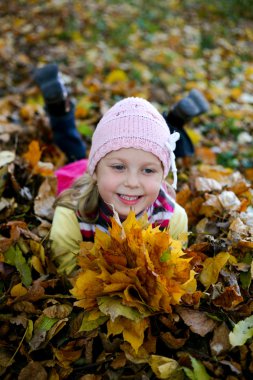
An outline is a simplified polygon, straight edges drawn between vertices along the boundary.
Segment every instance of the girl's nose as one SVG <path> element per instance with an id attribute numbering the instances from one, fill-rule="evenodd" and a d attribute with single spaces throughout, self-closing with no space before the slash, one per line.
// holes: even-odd
<path id="1" fill-rule="evenodd" d="M 139 185 L 139 179 L 137 173 L 129 172 L 128 172 L 126 176 L 125 181 L 126 186 L 133 188 L 138 187 Z"/>

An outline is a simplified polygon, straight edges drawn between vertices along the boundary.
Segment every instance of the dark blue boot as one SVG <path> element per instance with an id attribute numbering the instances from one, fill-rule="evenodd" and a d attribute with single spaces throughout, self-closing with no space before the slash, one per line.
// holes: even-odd
<path id="1" fill-rule="evenodd" d="M 36 69 L 33 76 L 34 80 L 41 90 L 45 103 L 45 108 L 49 118 L 51 127 L 53 134 L 53 142 L 66 154 L 69 163 L 86 157 L 86 146 L 76 127 L 75 118 L 75 111 L 73 103 L 70 101 L 67 90 L 64 84 L 61 73 L 59 73 L 57 64 L 49 64 L 41 68 Z"/>
<path id="2" fill-rule="evenodd" d="M 55 116 L 49 113 L 50 124 L 53 132 L 53 142 L 64 152 L 68 159 L 68 162 L 72 162 L 86 157 L 86 146 L 83 141 L 76 127 L 75 120 L 75 109 L 72 103 L 70 103 L 70 110 L 61 116 Z"/>
<path id="3" fill-rule="evenodd" d="M 202 114 L 209 110 L 209 105 L 205 97 L 196 89 L 192 89 L 188 96 L 180 100 L 168 113 L 164 112 L 163 115 L 171 132 L 171 133 L 175 131 L 180 133 L 180 138 L 177 142 L 175 151 L 174 151 L 176 158 L 181 158 L 195 155 L 194 154 L 194 147 L 191 140 L 183 126 L 193 118 Z"/>

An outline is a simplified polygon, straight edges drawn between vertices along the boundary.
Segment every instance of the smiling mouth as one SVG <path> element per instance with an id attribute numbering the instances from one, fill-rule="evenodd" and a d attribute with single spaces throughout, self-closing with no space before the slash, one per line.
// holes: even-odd
<path id="1" fill-rule="evenodd" d="M 137 200 L 141 198 L 141 196 L 131 196 L 122 194 L 118 194 L 119 197 L 123 200 L 129 202 L 136 202 Z"/>
<path id="2" fill-rule="evenodd" d="M 131 195 L 118 194 L 120 198 L 125 199 L 127 201 L 135 201 L 141 197 L 140 195 L 135 195 L 129 196 Z"/>

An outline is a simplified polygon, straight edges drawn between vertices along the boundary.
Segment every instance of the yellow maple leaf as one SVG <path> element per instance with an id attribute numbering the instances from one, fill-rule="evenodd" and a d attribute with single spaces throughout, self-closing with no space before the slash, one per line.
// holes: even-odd
<path id="1" fill-rule="evenodd" d="M 135 351 L 137 352 L 143 343 L 145 330 L 149 327 L 149 322 L 147 318 L 136 321 L 132 321 L 126 318 L 118 317 L 113 323 L 110 319 L 107 323 L 108 336 L 112 334 L 113 335 L 117 335 L 122 333 L 125 341 L 129 342 Z"/>
<path id="2" fill-rule="evenodd" d="M 207 288 L 212 284 L 214 284 L 217 282 L 219 274 L 221 270 L 225 265 L 229 259 L 230 258 L 230 254 L 226 252 L 220 252 L 220 253 L 213 257 L 209 257 L 205 260 L 203 264 L 203 268 L 199 278 L 202 284 Z"/>
<path id="3" fill-rule="evenodd" d="M 81 273 L 78 277 L 76 281 L 75 286 L 71 291 L 71 292 L 74 296 L 80 300 L 80 301 L 75 302 L 75 305 L 80 306 L 86 309 L 89 309 L 97 305 L 96 300 L 96 295 L 101 294 L 102 288 L 102 283 L 97 277 L 97 273 L 94 271 L 88 269 L 88 270 L 83 273 Z"/>

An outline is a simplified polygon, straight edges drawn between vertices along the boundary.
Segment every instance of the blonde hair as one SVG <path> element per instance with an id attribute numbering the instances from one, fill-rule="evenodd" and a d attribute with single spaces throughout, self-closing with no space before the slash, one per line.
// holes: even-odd
<path id="1" fill-rule="evenodd" d="M 55 202 L 54 207 L 61 206 L 69 208 L 78 212 L 82 219 L 84 221 L 88 223 L 95 223 L 98 217 L 98 212 L 99 194 L 96 181 L 89 173 L 85 173 L 85 174 L 76 180 L 74 182 L 70 188 L 63 191 L 57 198 Z"/>

